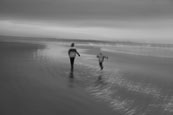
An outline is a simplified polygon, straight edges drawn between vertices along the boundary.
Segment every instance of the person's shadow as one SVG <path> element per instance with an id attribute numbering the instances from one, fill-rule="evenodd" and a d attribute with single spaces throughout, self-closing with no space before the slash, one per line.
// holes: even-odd
<path id="1" fill-rule="evenodd" d="M 97 76 L 97 79 L 95 83 L 97 83 L 94 85 L 98 86 L 99 85 L 103 85 L 104 81 L 103 79 L 103 75 L 101 74 Z"/>
<path id="2" fill-rule="evenodd" d="M 69 86 L 70 88 L 74 88 L 74 76 L 73 72 L 70 72 L 69 75 Z"/>
<path id="3" fill-rule="evenodd" d="M 72 79 L 74 79 L 74 75 L 73 72 L 70 72 L 69 74 L 69 78 Z"/>
<path id="4" fill-rule="evenodd" d="M 97 81 L 102 81 L 104 76 L 104 75 L 103 71 L 100 71 L 98 76 L 97 77 Z"/>
<path id="5" fill-rule="evenodd" d="M 99 75 L 97 79 L 97 81 L 101 81 L 102 79 L 102 75 Z"/>

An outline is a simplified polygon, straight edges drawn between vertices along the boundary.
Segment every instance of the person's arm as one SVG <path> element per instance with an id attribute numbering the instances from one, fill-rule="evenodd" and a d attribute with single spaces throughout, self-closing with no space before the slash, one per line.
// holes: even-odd
<path id="1" fill-rule="evenodd" d="M 80 56 L 79 52 L 76 50 L 77 55 Z"/>

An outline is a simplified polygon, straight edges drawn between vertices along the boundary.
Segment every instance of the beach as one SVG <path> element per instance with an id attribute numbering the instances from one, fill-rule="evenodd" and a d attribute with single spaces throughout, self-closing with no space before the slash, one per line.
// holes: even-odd
<path id="1" fill-rule="evenodd" d="M 95 99 L 90 97 L 80 86 L 75 86 L 69 77 L 69 68 L 67 64 L 63 63 L 59 60 L 56 64 L 51 63 L 47 63 L 44 59 L 39 59 L 34 56 L 38 49 L 44 49 L 44 45 L 27 43 L 9 42 L 0 42 L 1 57 L 0 82 L 0 89 L 1 93 L 0 97 L 1 107 L 0 114 L 3 115 L 12 115 L 10 114 L 19 115 L 62 115 L 69 115 L 73 114 L 78 115 L 85 115 L 92 114 L 90 115 L 103 114 L 101 115 L 108 114 L 114 114 L 110 109 L 100 102 L 95 101 Z"/>
<path id="2" fill-rule="evenodd" d="M 70 75 L 70 63 L 67 54 L 70 44 L 70 42 L 36 41 L 21 40 L 7 40 L 9 41 L 0 40 L 0 53 L 1 51 L 0 60 L 0 92 L 1 90 L 0 101 L 1 107 L 0 114 L 3 115 L 48 115 L 71 115 L 69 114 L 78 115 L 115 115 L 173 115 L 173 89 L 172 91 L 173 83 L 173 59 L 171 56 L 167 57 L 147 55 L 137 55 L 132 53 L 118 52 L 112 52 L 112 50 L 103 50 L 104 45 L 93 45 L 86 43 L 76 43 L 76 46 L 81 56 L 75 59 L 75 64 L 74 73 Z M 104 71 L 99 70 L 98 62 L 96 55 L 101 51 L 110 58 L 104 62 Z"/>

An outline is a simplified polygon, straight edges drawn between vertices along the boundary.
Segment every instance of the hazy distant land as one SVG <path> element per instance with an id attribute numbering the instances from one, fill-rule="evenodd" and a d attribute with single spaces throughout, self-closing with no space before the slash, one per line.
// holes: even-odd
<path id="1" fill-rule="evenodd" d="M 140 46 L 144 46 L 159 47 L 173 47 L 173 44 L 157 43 L 148 43 L 142 42 L 128 41 L 124 41 L 118 40 L 120 41 L 114 41 L 94 40 L 79 39 L 75 39 L 59 38 L 52 38 L 36 37 L 29 37 L 13 36 L 2 36 L 1 34 L 0 39 L 0 40 L 5 41 L 14 41 L 12 40 L 17 41 L 15 40 L 20 41 L 42 41 L 57 42 L 70 42 L 85 43 L 90 43 L 103 44 L 120 45 L 125 45 Z"/>

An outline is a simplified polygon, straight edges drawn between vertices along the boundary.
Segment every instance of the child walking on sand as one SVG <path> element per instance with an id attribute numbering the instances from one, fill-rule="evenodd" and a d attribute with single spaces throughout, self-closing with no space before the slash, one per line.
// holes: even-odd
<path id="1" fill-rule="evenodd" d="M 103 63 L 105 58 L 108 59 L 108 57 L 103 55 L 101 52 L 95 57 L 97 57 L 99 62 L 100 70 L 103 70 L 104 66 L 103 68 Z"/>
<path id="2" fill-rule="evenodd" d="M 71 68 L 71 72 L 73 72 L 74 65 L 74 61 L 76 56 L 76 53 L 79 57 L 80 55 L 76 49 L 75 46 L 74 42 L 73 44 L 72 42 L 71 47 L 68 51 L 68 53 L 70 60 Z"/>

